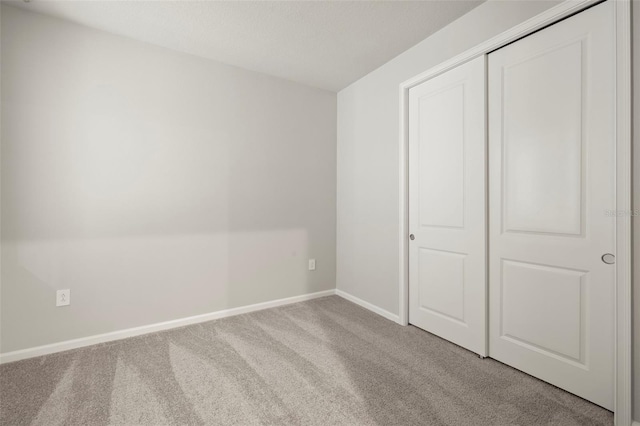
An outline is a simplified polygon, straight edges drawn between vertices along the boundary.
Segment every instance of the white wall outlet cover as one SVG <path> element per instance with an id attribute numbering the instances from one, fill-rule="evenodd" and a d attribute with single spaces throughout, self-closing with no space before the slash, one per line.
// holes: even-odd
<path id="1" fill-rule="evenodd" d="M 56 306 L 65 306 L 70 305 L 70 289 L 64 289 L 62 290 L 57 290 L 56 297 Z"/>
<path id="2" fill-rule="evenodd" d="M 315 270 L 316 268 L 316 260 L 314 259 L 309 259 L 308 268 L 310 270 Z"/>

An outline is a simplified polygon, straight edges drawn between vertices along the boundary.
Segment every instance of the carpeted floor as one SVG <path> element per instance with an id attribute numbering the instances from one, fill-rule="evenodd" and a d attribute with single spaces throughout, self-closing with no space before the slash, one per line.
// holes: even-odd
<path id="1" fill-rule="evenodd" d="M 82 349 L 21 361 L 0 366 L 0 425 L 164 425 L 475 425 L 612 425 L 612 413 L 586 401 L 490 359 L 482 360 L 472 353 L 414 327 L 402 327 L 336 296 L 324 298 Z"/>

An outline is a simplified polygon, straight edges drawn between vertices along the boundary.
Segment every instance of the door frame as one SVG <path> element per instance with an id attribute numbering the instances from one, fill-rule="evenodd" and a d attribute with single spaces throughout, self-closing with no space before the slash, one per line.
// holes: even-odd
<path id="1" fill-rule="evenodd" d="M 630 426 L 632 422 L 632 223 L 632 151 L 631 128 L 632 124 L 631 61 L 631 0 L 608 0 L 614 2 L 615 14 L 616 64 L 616 209 L 616 253 L 615 276 L 616 285 L 615 304 L 615 334 L 614 421 L 616 426 Z M 565 1 L 518 25 L 412 78 L 400 84 L 399 91 L 399 219 L 400 240 L 399 251 L 399 323 L 408 326 L 409 300 L 408 177 L 408 148 L 409 144 L 408 111 L 409 89 L 457 66 L 488 53 L 601 2 L 592 0 Z"/>

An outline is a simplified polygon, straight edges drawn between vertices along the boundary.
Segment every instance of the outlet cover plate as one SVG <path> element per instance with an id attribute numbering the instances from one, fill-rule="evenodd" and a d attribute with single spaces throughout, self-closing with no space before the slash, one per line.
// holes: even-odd
<path id="1" fill-rule="evenodd" d="M 70 289 L 64 289 L 62 290 L 57 290 L 56 297 L 56 305 L 57 307 L 70 305 Z"/>

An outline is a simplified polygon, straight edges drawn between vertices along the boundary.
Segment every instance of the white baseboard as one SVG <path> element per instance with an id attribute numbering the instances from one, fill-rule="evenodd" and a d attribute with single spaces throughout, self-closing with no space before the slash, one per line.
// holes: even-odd
<path id="1" fill-rule="evenodd" d="M 399 324 L 400 324 L 399 316 L 370 303 L 350 294 L 336 288 L 335 294 L 343 298 L 369 310 L 386 318 Z"/>
<path id="2" fill-rule="evenodd" d="M 632 424 L 632 426 L 640 426 L 640 422 L 636 421 L 633 421 Z"/>
<path id="3" fill-rule="evenodd" d="M 290 304 L 336 294 L 335 289 L 286 298 L 250 305 L 229 309 L 173 320 L 91 336 L 46 345 L 0 354 L 0 364 L 12 362 L 20 360 L 69 350 L 146 334 L 185 326 L 256 311 Z"/>

